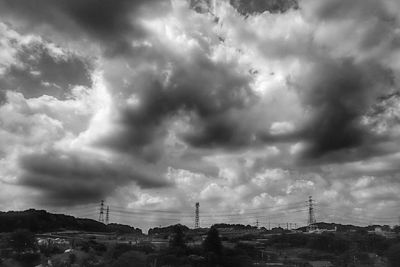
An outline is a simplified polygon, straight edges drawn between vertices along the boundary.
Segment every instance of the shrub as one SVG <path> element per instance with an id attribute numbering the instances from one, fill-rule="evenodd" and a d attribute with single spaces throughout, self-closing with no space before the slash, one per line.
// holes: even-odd
<path id="1" fill-rule="evenodd" d="M 35 241 L 33 233 L 26 229 L 21 229 L 14 231 L 10 236 L 8 241 L 8 245 L 11 249 L 12 248 L 18 252 L 20 252 L 33 249 L 35 246 Z"/>

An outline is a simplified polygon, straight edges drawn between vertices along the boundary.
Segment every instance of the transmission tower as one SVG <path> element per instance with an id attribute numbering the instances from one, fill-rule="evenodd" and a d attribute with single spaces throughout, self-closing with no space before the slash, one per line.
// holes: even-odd
<path id="1" fill-rule="evenodd" d="M 99 222 L 105 223 L 104 222 L 104 200 L 101 200 L 100 208 L 99 217 Z"/>
<path id="2" fill-rule="evenodd" d="M 309 204 L 308 224 L 308 226 L 309 231 L 311 230 L 315 230 L 316 228 L 316 221 L 314 212 L 313 201 L 312 196 L 309 196 L 308 204 Z"/>
<path id="3" fill-rule="evenodd" d="M 199 202 L 197 202 L 195 206 L 195 229 L 199 228 Z"/>
<path id="4" fill-rule="evenodd" d="M 109 224 L 109 206 L 107 206 L 106 212 L 106 216 L 105 223 L 108 224 Z"/>

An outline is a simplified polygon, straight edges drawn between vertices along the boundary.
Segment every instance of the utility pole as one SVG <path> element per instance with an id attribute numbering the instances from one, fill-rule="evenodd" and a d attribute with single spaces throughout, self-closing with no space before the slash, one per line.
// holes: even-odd
<path id="1" fill-rule="evenodd" d="M 105 223 L 108 224 L 109 224 L 109 206 L 107 206 L 106 213 L 106 218 Z"/>
<path id="2" fill-rule="evenodd" d="M 99 222 L 105 223 L 104 222 L 104 200 L 101 200 L 100 208 L 99 217 Z"/>
<path id="3" fill-rule="evenodd" d="M 199 228 L 199 223 L 200 219 L 199 218 L 199 203 L 198 201 L 195 205 L 195 229 Z"/>
<path id="4" fill-rule="evenodd" d="M 309 203 L 308 220 L 308 227 L 309 231 L 315 230 L 316 228 L 316 221 L 314 212 L 313 201 L 312 196 L 309 196 L 308 205 Z"/>

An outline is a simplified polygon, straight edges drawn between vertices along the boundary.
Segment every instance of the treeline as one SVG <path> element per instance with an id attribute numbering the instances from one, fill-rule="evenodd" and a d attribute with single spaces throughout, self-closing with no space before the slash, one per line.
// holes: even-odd
<path id="1" fill-rule="evenodd" d="M 347 225 L 332 223 L 319 222 L 315 224 L 319 229 L 325 229 L 332 230 L 336 228 L 337 232 L 362 231 L 373 231 L 378 227 L 385 231 L 391 231 L 391 229 L 389 225 L 371 225 L 363 227 L 364 226 Z M 302 227 L 298 228 L 298 230 L 305 231 L 307 230 L 307 226 Z"/>
<path id="2" fill-rule="evenodd" d="M 172 225 L 165 227 L 160 227 L 150 228 L 148 231 L 148 235 L 168 235 L 176 232 L 177 230 L 185 233 L 185 232 L 189 231 L 189 228 L 187 226 L 179 224 L 175 224 L 177 225 Z"/>
<path id="3" fill-rule="evenodd" d="M 115 232 L 124 233 L 143 234 L 141 229 L 125 225 L 113 224 L 106 225 L 100 222 L 90 219 L 84 219 L 62 214 L 53 214 L 43 210 L 30 209 L 25 211 L 18 211 L 0 212 L 0 232 L 12 232 L 18 229 L 27 229 L 35 233 L 65 230 L 92 231 L 93 232 Z"/>
<path id="4" fill-rule="evenodd" d="M 218 229 L 225 228 L 230 228 L 236 230 L 252 230 L 257 229 L 257 227 L 249 225 L 237 224 L 232 224 L 218 223 L 220 224 L 215 224 L 212 226 Z"/>
<path id="5" fill-rule="evenodd" d="M 135 234 L 142 235 L 142 230 L 139 228 L 135 228 L 131 226 L 113 223 L 107 225 L 107 228 L 109 232 L 116 232 L 120 234 Z"/>
<path id="6" fill-rule="evenodd" d="M 220 238 L 218 230 L 215 226 L 211 227 L 206 233 L 206 237 L 200 246 L 187 246 L 187 242 L 190 237 L 182 231 L 183 228 L 175 226 L 169 228 L 172 232 L 169 247 L 160 251 L 155 254 L 148 254 L 147 261 L 153 264 L 157 263 L 157 266 L 168 266 L 185 267 L 189 266 L 204 267 L 218 266 L 221 267 L 249 267 L 253 266 L 252 255 L 253 251 L 243 249 L 239 247 L 231 248 L 224 247 Z M 113 266 L 123 267 L 132 265 L 127 264 L 125 265 L 119 261 L 118 264 Z M 122 254 L 119 260 L 124 257 L 130 254 Z M 131 258 L 130 261 L 137 263 L 138 261 Z M 149 265 L 144 264 L 142 265 L 134 265 L 144 267 Z"/>
<path id="7" fill-rule="evenodd" d="M 175 224 L 177 225 L 172 225 L 165 227 L 159 227 L 151 228 L 148 230 L 148 234 L 151 235 L 162 235 L 171 234 L 175 232 L 178 227 L 184 233 L 189 231 L 194 232 L 207 232 L 208 230 L 207 228 L 193 229 L 189 229 L 187 226 L 179 224 Z M 258 228 L 257 227 L 249 225 L 235 224 L 231 224 L 220 223 L 212 225 L 214 228 L 221 229 L 243 230 L 255 230 Z"/>

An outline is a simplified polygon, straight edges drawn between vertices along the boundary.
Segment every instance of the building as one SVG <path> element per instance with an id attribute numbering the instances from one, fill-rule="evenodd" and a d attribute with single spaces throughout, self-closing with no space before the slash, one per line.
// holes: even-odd
<path id="1" fill-rule="evenodd" d="M 369 231 L 369 233 L 372 233 L 377 235 L 382 236 L 386 238 L 396 238 L 396 236 L 397 236 L 395 232 L 387 231 L 384 230 L 380 227 L 376 227 L 374 231 Z"/>
<path id="2" fill-rule="evenodd" d="M 309 267 L 333 267 L 334 265 L 329 261 L 310 261 L 309 263 L 308 261 Z"/>

